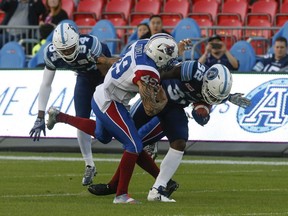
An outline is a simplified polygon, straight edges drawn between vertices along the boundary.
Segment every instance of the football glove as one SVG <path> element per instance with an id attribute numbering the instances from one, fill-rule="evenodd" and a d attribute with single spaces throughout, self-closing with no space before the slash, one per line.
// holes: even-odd
<path id="1" fill-rule="evenodd" d="M 210 115 L 209 115 L 205 117 L 198 115 L 196 111 L 193 109 L 192 111 L 192 115 L 194 119 L 199 125 L 203 126 L 207 124 L 210 119 Z"/>
<path id="2" fill-rule="evenodd" d="M 41 131 L 43 131 L 44 136 L 46 136 L 46 133 L 45 128 L 46 128 L 45 124 L 45 120 L 46 119 L 42 118 L 37 117 L 37 118 L 32 129 L 31 128 L 29 135 L 30 133 L 30 137 L 33 137 L 33 141 L 39 141 L 39 139 L 41 135 Z"/>
<path id="3" fill-rule="evenodd" d="M 242 96 L 245 94 L 240 93 L 236 93 L 234 94 L 230 94 L 228 100 L 229 101 L 234 104 L 240 107 L 245 108 L 246 108 L 251 105 L 251 101 L 248 99 Z"/>

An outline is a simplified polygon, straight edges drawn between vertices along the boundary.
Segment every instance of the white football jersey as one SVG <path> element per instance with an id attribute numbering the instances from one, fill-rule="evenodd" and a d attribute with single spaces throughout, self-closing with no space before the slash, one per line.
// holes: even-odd
<path id="1" fill-rule="evenodd" d="M 111 67 L 105 77 L 104 83 L 96 87 L 96 91 L 94 93 L 94 99 L 97 104 L 102 112 L 105 112 L 109 106 L 111 101 L 116 101 L 121 103 L 129 109 L 129 102 L 139 91 L 138 87 L 136 83 L 140 80 L 148 84 L 154 85 L 158 84 L 160 80 L 160 76 L 156 66 L 155 62 L 144 53 L 144 48 L 148 40 L 140 40 L 132 44 L 123 57 L 115 63 Z"/>

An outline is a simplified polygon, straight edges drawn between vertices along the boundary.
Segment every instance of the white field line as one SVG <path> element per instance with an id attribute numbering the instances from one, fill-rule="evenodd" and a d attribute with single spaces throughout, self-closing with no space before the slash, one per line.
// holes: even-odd
<path id="1" fill-rule="evenodd" d="M 288 161 L 278 162 L 280 161 L 253 161 L 225 160 L 182 160 L 182 162 L 180 163 L 187 164 L 217 164 L 238 165 L 262 165 L 281 166 L 288 166 Z M 15 160 L 44 161 L 83 161 L 83 159 L 82 158 L 62 157 L 50 157 L 30 156 L 0 156 L 0 160 Z M 110 158 L 95 158 L 94 161 L 105 162 L 120 162 L 120 159 Z M 156 162 L 160 162 L 163 160 L 156 160 Z"/>

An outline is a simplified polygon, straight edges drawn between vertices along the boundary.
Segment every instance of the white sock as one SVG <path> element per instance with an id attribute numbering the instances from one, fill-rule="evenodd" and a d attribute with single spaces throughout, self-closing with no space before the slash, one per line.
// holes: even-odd
<path id="1" fill-rule="evenodd" d="M 80 130 L 77 130 L 77 134 L 78 144 L 79 144 L 82 155 L 83 158 L 85 162 L 85 166 L 89 165 L 90 166 L 95 166 L 93 159 L 91 144 L 92 139 L 90 135 L 87 134 Z"/>
<path id="2" fill-rule="evenodd" d="M 174 175 L 180 164 L 184 153 L 184 151 L 179 151 L 174 149 L 170 147 L 160 166 L 160 172 L 153 186 L 153 187 L 157 188 L 160 186 L 162 186 L 166 188 L 167 184 L 167 183 L 172 177 Z"/>

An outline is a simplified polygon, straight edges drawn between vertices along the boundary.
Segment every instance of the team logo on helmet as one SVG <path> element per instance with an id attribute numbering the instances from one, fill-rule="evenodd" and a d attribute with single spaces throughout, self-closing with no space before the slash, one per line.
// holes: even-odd
<path id="1" fill-rule="evenodd" d="M 208 70 L 206 76 L 208 80 L 213 80 L 218 76 L 218 72 L 219 73 L 217 68 L 213 67 L 212 68 Z"/>
<path id="2" fill-rule="evenodd" d="M 160 44 L 157 49 L 159 51 L 172 57 L 173 54 L 175 50 L 175 46 L 171 46 L 167 44 Z"/>
<path id="3" fill-rule="evenodd" d="M 252 101 L 251 105 L 245 109 L 239 107 L 237 114 L 237 121 L 241 128 L 248 132 L 259 133 L 263 133 L 275 130 L 287 124 L 288 122 L 288 105 L 287 107 L 288 99 L 288 78 L 282 78 L 271 80 L 258 86 L 250 92 L 246 97 Z"/>

